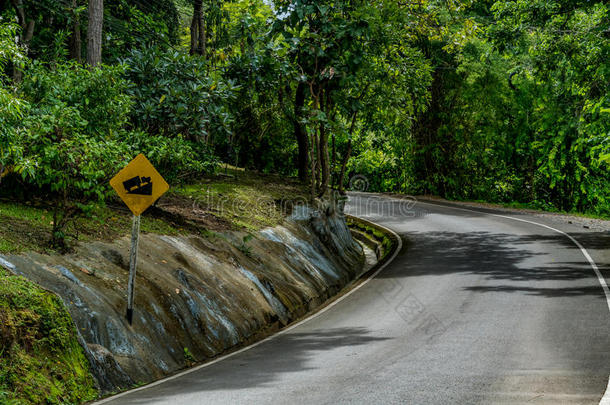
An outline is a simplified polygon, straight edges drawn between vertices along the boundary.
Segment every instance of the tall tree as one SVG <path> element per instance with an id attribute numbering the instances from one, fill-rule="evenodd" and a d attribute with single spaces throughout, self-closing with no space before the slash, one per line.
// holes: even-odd
<path id="1" fill-rule="evenodd" d="M 206 44 L 207 40 L 205 19 L 203 7 L 203 0 L 195 0 L 194 2 L 193 15 L 190 30 L 191 39 L 190 54 L 198 54 L 206 57 Z"/>
<path id="2" fill-rule="evenodd" d="M 72 0 L 72 9 L 73 13 L 72 20 L 72 34 L 70 40 L 70 57 L 80 63 L 82 62 L 82 45 L 80 23 L 80 17 L 78 11 L 78 7 L 77 0 Z"/>
<path id="3" fill-rule="evenodd" d="M 87 62 L 90 66 L 95 67 L 101 63 L 102 45 L 102 36 L 104 9 L 103 0 L 89 0 L 87 40 Z"/>
<path id="4" fill-rule="evenodd" d="M 21 47 L 24 48 L 27 54 L 29 44 L 34 34 L 35 20 L 26 16 L 23 0 L 10 0 L 16 12 L 18 23 L 21 28 L 21 32 L 17 35 L 17 40 Z M 17 82 L 21 82 L 21 71 L 14 64 L 13 75 L 13 79 Z"/>
<path id="5" fill-rule="evenodd" d="M 298 158 L 297 162 L 298 174 L 299 179 L 303 182 L 307 180 L 308 164 L 308 155 L 309 143 L 307 135 L 300 120 L 305 101 L 305 89 L 306 91 L 305 83 L 299 82 L 295 91 L 294 112 L 293 122 L 294 132 L 298 147 Z"/>

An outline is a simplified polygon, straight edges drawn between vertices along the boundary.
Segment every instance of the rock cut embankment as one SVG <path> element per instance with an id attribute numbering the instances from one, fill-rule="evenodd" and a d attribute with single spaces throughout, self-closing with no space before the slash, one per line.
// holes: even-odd
<path id="1" fill-rule="evenodd" d="M 364 259 L 362 248 L 353 238 L 342 216 L 300 206 L 279 226 L 262 230 L 249 239 L 241 232 L 227 232 L 211 237 L 142 235 L 139 250 L 134 319 L 133 325 L 128 325 L 125 315 L 130 238 L 126 237 L 112 243 L 98 242 L 80 244 L 73 254 L 52 256 L 35 253 L 4 257 L 4 266 L 58 294 L 64 301 L 76 325 L 102 392 L 108 393 L 165 377 L 196 362 L 205 361 L 231 349 L 248 343 L 274 331 L 318 306 L 340 290 L 360 273 Z"/>

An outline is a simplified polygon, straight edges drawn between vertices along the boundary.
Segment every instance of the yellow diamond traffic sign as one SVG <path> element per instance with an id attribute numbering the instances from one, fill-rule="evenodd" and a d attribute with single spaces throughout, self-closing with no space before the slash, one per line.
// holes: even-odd
<path id="1" fill-rule="evenodd" d="M 138 216 L 142 213 L 170 188 L 167 183 L 143 154 L 140 154 L 135 158 L 112 179 L 110 183 L 113 188 L 133 213 L 134 215 Z"/>

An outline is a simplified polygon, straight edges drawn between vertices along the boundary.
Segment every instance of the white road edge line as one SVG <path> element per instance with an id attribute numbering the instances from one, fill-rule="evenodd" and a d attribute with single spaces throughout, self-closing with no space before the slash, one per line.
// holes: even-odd
<path id="1" fill-rule="evenodd" d="M 214 360 L 195 367 L 169 377 L 154 382 L 101 400 L 93 403 L 93 405 L 101 405 L 115 400 L 130 394 L 157 386 L 189 374 L 230 358 L 276 338 L 305 323 L 321 315 L 335 306 L 361 288 L 374 278 L 393 261 L 402 249 L 402 240 L 398 234 L 392 230 L 376 223 L 374 224 L 391 233 L 399 243 L 392 256 L 371 275 L 366 279 L 339 298 L 329 304 L 325 307 L 300 321 L 264 339 L 229 354 L 220 357 Z"/>
<path id="2" fill-rule="evenodd" d="M 569 238 L 580 250 L 583 255 L 589 263 L 595 273 L 600 284 L 605 294 L 607 306 L 610 312 L 610 290 L 604 277 L 601 273 L 597 265 L 583 245 L 569 234 L 565 232 L 547 225 L 536 222 L 504 215 L 490 213 L 476 210 L 431 203 L 417 200 L 417 203 L 425 204 L 438 207 L 444 207 L 452 209 L 478 213 L 527 223 L 539 226 L 556 232 Z M 598 405 L 610 405 L 610 375 L 606 390 Z"/>

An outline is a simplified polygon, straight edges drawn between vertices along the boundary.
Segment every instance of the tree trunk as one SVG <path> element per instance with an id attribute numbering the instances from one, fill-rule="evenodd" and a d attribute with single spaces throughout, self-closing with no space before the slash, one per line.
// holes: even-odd
<path id="1" fill-rule="evenodd" d="M 336 178 L 336 137 L 334 132 L 333 131 L 332 138 L 332 149 L 331 154 L 332 152 L 331 165 L 331 188 L 333 188 L 334 190 Z"/>
<path id="2" fill-rule="evenodd" d="M 348 141 L 347 149 L 346 154 L 343 159 L 340 175 L 338 183 L 338 189 L 340 194 L 343 195 L 345 194 L 344 187 L 344 181 L 346 169 L 346 166 L 351 154 L 352 148 L 352 142 L 351 137 Z"/>
<path id="3" fill-rule="evenodd" d="M 28 45 L 31 40 L 33 36 L 35 25 L 35 21 L 31 19 L 28 21 L 26 18 L 25 12 L 22 0 L 10 0 L 13 6 L 17 15 L 18 23 L 22 30 L 20 35 L 18 38 L 18 42 L 25 50 L 26 56 L 28 52 Z M 22 77 L 22 73 L 19 69 L 17 65 L 13 65 L 13 80 L 17 83 L 21 81 Z"/>
<path id="4" fill-rule="evenodd" d="M 344 187 L 344 181 L 346 170 L 346 166 L 348 162 L 351 155 L 352 149 L 352 136 L 355 126 L 357 116 L 357 112 L 354 112 L 352 116 L 352 120 L 349 131 L 348 135 L 349 135 L 347 150 L 342 162 L 341 170 L 338 185 L 339 194 L 343 195 L 345 194 Z"/>
<path id="5" fill-rule="evenodd" d="M 320 192 L 320 196 L 322 196 L 327 192 L 330 181 L 331 172 L 330 167 L 330 160 L 328 132 L 327 133 L 326 123 L 322 122 L 320 126 L 321 160 L 322 182 Z M 328 86 L 322 91 L 321 104 L 320 106 L 321 110 L 325 112 L 327 119 L 332 121 L 331 112 L 332 108 L 331 91 Z"/>
<path id="6" fill-rule="evenodd" d="M 326 193 L 329 183 L 330 172 L 329 163 L 328 135 L 326 129 L 326 122 L 320 122 L 319 129 L 320 138 L 319 142 L 320 158 L 320 163 L 321 179 L 318 197 L 322 197 Z M 328 113 L 327 104 L 324 95 L 328 90 L 322 91 L 320 109 Z"/>
<path id="7" fill-rule="evenodd" d="M 206 53 L 206 41 L 207 43 L 203 5 L 203 0 L 195 0 L 194 2 L 193 15 L 190 28 L 190 55 L 197 54 L 205 57 Z"/>
<path id="8" fill-rule="evenodd" d="M 206 31 L 203 7 L 200 7 L 199 12 L 197 17 L 198 19 L 198 53 L 204 57 L 205 60 L 206 54 L 206 44 L 207 40 L 206 35 Z"/>
<path id="9" fill-rule="evenodd" d="M 13 8 L 14 6 L 17 15 L 18 23 L 22 28 L 26 28 L 26 22 L 24 9 L 22 0 L 12 0 Z"/>
<path id="10" fill-rule="evenodd" d="M 70 58 L 75 59 L 78 63 L 82 63 L 82 43 L 80 25 L 79 17 L 75 11 L 77 7 L 77 0 L 72 0 L 72 6 L 74 13 L 73 33 L 72 34 L 70 44 Z"/>
<path id="11" fill-rule="evenodd" d="M 328 137 L 325 128 L 320 128 L 320 160 L 321 182 L 319 192 L 319 197 L 322 197 L 327 191 L 329 185 L 330 175 L 329 154 L 328 141 Z"/>
<path id="12" fill-rule="evenodd" d="M 299 83 L 296 88 L 294 106 L 294 117 L 293 122 L 294 132 L 298 146 L 298 162 L 297 160 L 298 175 L 299 179 L 303 182 L 307 180 L 308 151 L 309 148 L 307 135 L 303 128 L 300 119 L 305 100 L 305 95 L 306 85 L 303 83 Z"/>
<path id="13" fill-rule="evenodd" d="M 315 156 L 316 162 L 316 172 L 312 174 L 315 179 L 316 188 L 319 192 L 321 184 L 321 168 L 320 161 L 321 163 L 320 142 L 320 137 L 317 131 L 317 129 L 313 129 L 312 133 L 314 138 L 313 143 L 315 148 L 316 158 Z"/>
<path id="14" fill-rule="evenodd" d="M 316 150 L 316 144 L 315 139 L 312 139 L 310 145 L 309 151 L 310 155 L 309 162 L 310 160 L 310 182 L 311 180 L 310 187 L 310 199 L 313 204 L 316 194 L 316 175 L 317 169 Z M 315 133 L 311 137 L 316 138 Z"/>
<path id="15" fill-rule="evenodd" d="M 92 67 L 98 66 L 101 62 L 102 48 L 102 34 L 104 9 L 103 0 L 89 0 L 88 15 L 87 44 L 87 63 Z"/>
<path id="16" fill-rule="evenodd" d="M 190 28 L 190 54 L 192 55 L 196 53 L 197 52 L 198 30 L 198 20 L 197 15 L 199 13 L 195 10 L 193 14 L 192 20 Z"/>

